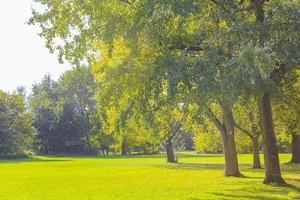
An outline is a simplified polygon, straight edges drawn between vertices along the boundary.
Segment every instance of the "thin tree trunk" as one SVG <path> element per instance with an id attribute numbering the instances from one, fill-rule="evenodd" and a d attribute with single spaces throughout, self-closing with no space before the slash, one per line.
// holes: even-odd
<path id="1" fill-rule="evenodd" d="M 261 168 L 260 156 L 259 151 L 259 141 L 257 136 L 256 136 L 252 138 L 253 150 L 253 168 Z"/>
<path id="2" fill-rule="evenodd" d="M 267 184 L 273 183 L 284 184 L 285 182 L 281 175 L 280 164 L 279 159 L 276 139 L 274 129 L 272 116 L 271 97 L 269 93 L 270 92 L 264 92 L 260 103 L 261 124 L 262 128 L 263 142 L 264 153 L 265 165 L 265 176 L 264 183 Z"/>
<path id="3" fill-rule="evenodd" d="M 127 153 L 127 148 L 126 137 L 123 137 L 121 147 L 121 155 L 123 155 L 123 156 L 127 155 L 128 151 Z"/>
<path id="4" fill-rule="evenodd" d="M 223 117 L 225 130 L 222 133 L 223 148 L 225 160 L 225 171 L 224 175 L 227 176 L 239 176 L 240 174 L 238 165 L 238 161 L 235 143 L 234 132 L 234 123 L 233 116 L 231 108 L 227 105 L 222 104 L 223 113 Z"/>
<path id="5" fill-rule="evenodd" d="M 253 146 L 253 168 L 261 168 L 260 156 L 259 151 L 260 150 L 259 143 L 259 139 L 260 133 L 258 129 L 257 123 L 255 123 L 254 116 L 254 114 L 252 110 L 250 113 L 249 111 L 249 119 L 251 123 L 252 132 L 253 136 L 251 138 Z"/>
<path id="6" fill-rule="evenodd" d="M 172 140 L 170 139 L 168 139 L 165 146 L 166 148 L 167 158 L 167 162 L 171 163 L 175 163 L 176 162 L 175 158 L 174 153 L 172 142 Z"/>
<path id="7" fill-rule="evenodd" d="M 294 133 L 293 135 L 292 133 L 292 157 L 291 162 L 294 163 L 300 163 L 300 135 Z"/>
<path id="8" fill-rule="evenodd" d="M 181 127 L 181 123 L 174 120 L 172 124 L 170 124 L 171 131 L 169 133 L 166 139 L 165 148 L 166 148 L 167 158 L 167 162 L 173 163 L 177 162 L 174 155 L 174 151 L 172 141 L 173 137 L 177 134 Z"/>

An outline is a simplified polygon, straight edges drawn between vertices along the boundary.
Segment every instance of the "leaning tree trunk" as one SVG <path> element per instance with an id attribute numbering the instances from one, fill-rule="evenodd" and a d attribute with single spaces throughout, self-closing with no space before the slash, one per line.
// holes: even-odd
<path id="1" fill-rule="evenodd" d="M 171 163 L 175 163 L 176 162 L 175 158 L 174 153 L 172 142 L 173 141 L 169 138 L 166 142 L 165 148 L 166 147 L 167 158 L 167 162 Z"/>
<path id="2" fill-rule="evenodd" d="M 253 149 L 253 168 L 261 168 L 260 156 L 259 151 L 259 143 L 258 136 L 254 136 L 252 139 Z"/>
<path id="3" fill-rule="evenodd" d="M 294 133 L 293 135 L 292 133 L 292 157 L 291 162 L 294 163 L 300 163 L 300 135 Z"/>
<path id="4" fill-rule="evenodd" d="M 239 176 L 240 174 L 238 164 L 237 152 L 236 150 L 234 134 L 234 121 L 232 112 L 231 108 L 227 105 L 222 105 L 223 112 L 224 128 L 226 128 L 222 132 L 222 136 L 223 148 L 225 160 L 225 171 L 224 175 L 227 176 Z"/>
<path id="5" fill-rule="evenodd" d="M 280 165 L 277 146 L 275 134 L 274 129 L 272 116 L 271 97 L 269 92 L 264 92 L 260 102 L 261 125 L 262 127 L 263 142 L 265 166 L 265 176 L 264 183 L 266 184 L 275 183 L 280 184 L 284 184 L 285 182 L 281 175 Z"/>
<path id="6" fill-rule="evenodd" d="M 123 137 L 121 147 L 121 155 L 125 156 L 126 154 L 127 156 L 127 148 L 126 137 Z"/>

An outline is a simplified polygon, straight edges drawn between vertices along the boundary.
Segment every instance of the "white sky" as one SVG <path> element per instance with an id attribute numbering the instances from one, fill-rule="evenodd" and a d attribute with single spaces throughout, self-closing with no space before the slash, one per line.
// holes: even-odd
<path id="1" fill-rule="evenodd" d="M 38 28 L 26 24 L 31 15 L 31 10 L 32 0 L 1 0 L 0 3 L 0 90 L 8 91 L 12 91 L 19 86 L 25 86 L 29 93 L 32 83 L 40 81 L 44 74 L 49 73 L 56 79 L 66 70 L 72 68 L 67 64 L 59 64 L 58 60 L 56 55 L 50 53 L 46 48 L 44 43 L 44 39 L 38 36 Z"/>

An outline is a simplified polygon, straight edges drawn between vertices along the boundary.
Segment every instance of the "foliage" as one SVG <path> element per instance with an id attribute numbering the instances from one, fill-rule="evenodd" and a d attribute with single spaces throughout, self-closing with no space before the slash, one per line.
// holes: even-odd
<path id="1" fill-rule="evenodd" d="M 0 91 L 0 157 L 12 157 L 25 156 L 29 153 L 31 153 L 31 145 L 35 137 L 36 131 L 33 126 L 33 119 L 31 115 L 26 108 L 24 97 L 16 93 L 11 94 Z"/>
<path id="2" fill-rule="evenodd" d="M 232 105 L 240 95 L 244 95 L 247 91 L 256 96 L 266 90 L 273 90 L 277 87 L 275 78 L 292 76 L 299 63 L 297 49 L 299 49 L 299 35 L 298 10 L 299 4 L 294 1 L 278 1 L 264 3 L 265 15 L 266 20 L 262 23 L 258 24 L 255 17 L 255 7 L 258 1 L 213 1 L 207 0 L 199 2 L 194 0 L 182 1 L 164 1 L 154 2 L 141 0 L 131 1 L 78 1 L 70 0 L 62 2 L 44 1 L 36 1 L 48 7 L 44 11 L 33 10 L 33 16 L 29 22 L 33 24 L 37 23 L 42 28 L 41 35 L 47 40 L 47 47 L 51 50 L 57 49 L 61 57 L 75 64 L 79 64 L 84 61 L 93 66 L 93 73 L 97 79 L 103 86 L 97 101 L 105 108 L 110 128 L 107 132 L 112 132 L 121 115 L 139 96 L 144 95 L 147 100 L 157 101 L 161 94 L 167 91 L 169 100 L 178 95 L 181 101 L 185 101 L 188 93 L 190 101 L 198 103 L 204 111 L 212 103 L 226 102 Z M 100 99 L 105 99 L 111 105 L 103 103 Z M 262 47 L 261 35 L 263 35 L 264 44 Z M 56 39 L 63 40 L 57 43 Z"/>
<path id="3" fill-rule="evenodd" d="M 47 153 L 62 152 L 86 152 L 86 147 L 85 128 L 87 125 L 85 117 L 81 109 L 84 108 L 88 109 L 87 105 L 81 105 L 85 99 L 88 103 L 92 101 L 91 95 L 87 97 L 83 95 L 88 94 L 91 85 L 88 85 L 89 81 L 88 76 L 84 73 L 84 69 L 74 69 L 74 70 L 66 73 L 58 83 L 53 80 L 47 74 L 40 83 L 34 85 L 29 101 L 31 111 L 34 115 L 35 126 L 38 131 L 37 140 L 34 148 L 39 152 Z"/>

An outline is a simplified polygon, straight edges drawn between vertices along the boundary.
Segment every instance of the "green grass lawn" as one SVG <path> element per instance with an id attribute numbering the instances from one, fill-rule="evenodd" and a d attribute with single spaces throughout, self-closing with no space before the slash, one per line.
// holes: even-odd
<path id="1" fill-rule="evenodd" d="M 264 174 L 262 170 L 255 170 L 251 169 L 251 155 L 239 155 L 240 168 L 244 178 L 223 177 L 223 155 L 198 155 L 194 153 L 179 153 L 179 164 L 166 164 L 163 155 L 143 156 L 130 156 L 123 158 L 118 156 L 105 158 L 105 157 L 37 157 L 28 159 L 18 160 L 4 160 L 0 161 L 0 200 L 71 200 L 76 199 L 80 200 L 131 199 L 141 200 L 150 199 L 166 199 L 170 200 L 179 199 L 188 199 L 192 200 L 203 199 L 267 199 L 271 200 L 300 199 L 300 165 L 281 164 L 284 177 L 290 185 L 289 187 L 282 187 L 266 185 L 262 183 Z M 291 155 L 285 154 L 280 156 L 281 163 L 284 163 L 290 160 Z"/>

